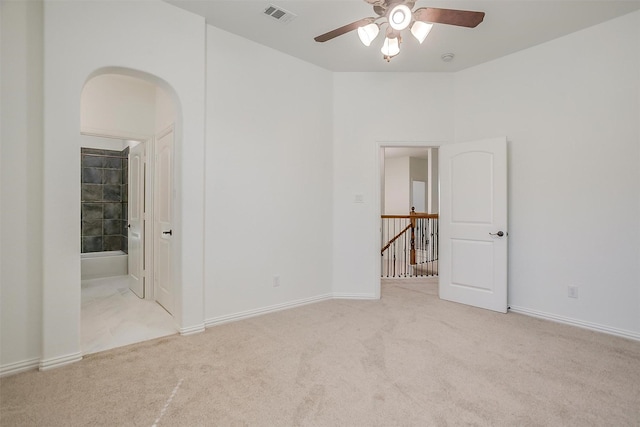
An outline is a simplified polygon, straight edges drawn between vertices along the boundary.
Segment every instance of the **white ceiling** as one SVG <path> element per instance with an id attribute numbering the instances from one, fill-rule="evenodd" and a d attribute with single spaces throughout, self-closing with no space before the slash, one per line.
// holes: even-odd
<path id="1" fill-rule="evenodd" d="M 363 0 L 282 0 L 264 1 L 242 0 L 164 0 L 169 3 L 203 16 L 209 24 L 332 71 L 368 71 L 437 72 L 458 71 L 515 52 L 640 9 L 640 0 L 534 0 L 417 0 L 415 7 L 433 7 L 480 11 L 486 12 L 484 22 L 474 29 L 438 24 L 421 46 L 406 29 L 400 54 L 387 63 L 380 52 L 382 33 L 368 48 L 361 44 L 355 31 L 323 43 L 314 42 L 314 37 L 364 17 L 375 16 L 371 6 Z M 291 22 L 283 23 L 262 13 L 271 3 L 297 15 Z M 441 54 L 454 53 L 456 58 L 449 63 L 441 61 Z"/>

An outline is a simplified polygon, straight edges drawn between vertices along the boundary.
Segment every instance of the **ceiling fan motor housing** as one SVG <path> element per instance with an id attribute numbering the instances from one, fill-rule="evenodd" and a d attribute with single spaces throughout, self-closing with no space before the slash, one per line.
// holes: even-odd
<path id="1" fill-rule="evenodd" d="M 387 18 L 389 24 L 394 30 L 401 31 L 408 27 L 411 22 L 412 18 L 412 14 L 410 9 L 407 5 L 403 4 L 396 4 L 389 12 Z"/>

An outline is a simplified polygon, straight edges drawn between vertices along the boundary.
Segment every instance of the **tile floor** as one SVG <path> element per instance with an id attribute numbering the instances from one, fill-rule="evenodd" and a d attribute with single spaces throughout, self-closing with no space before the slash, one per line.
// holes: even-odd
<path id="1" fill-rule="evenodd" d="M 88 280 L 81 281 L 81 349 L 84 355 L 177 333 L 173 317 L 158 304 L 152 301 L 140 299 L 128 289 L 128 276 L 118 276 L 114 277 Z"/>

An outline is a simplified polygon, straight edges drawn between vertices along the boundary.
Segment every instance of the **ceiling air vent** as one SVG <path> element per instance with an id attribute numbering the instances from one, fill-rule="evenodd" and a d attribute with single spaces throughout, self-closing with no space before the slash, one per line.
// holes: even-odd
<path id="1" fill-rule="evenodd" d="M 264 11 L 264 14 L 269 16 L 283 23 L 288 23 L 298 16 L 277 6 L 273 5 L 269 5 Z"/>

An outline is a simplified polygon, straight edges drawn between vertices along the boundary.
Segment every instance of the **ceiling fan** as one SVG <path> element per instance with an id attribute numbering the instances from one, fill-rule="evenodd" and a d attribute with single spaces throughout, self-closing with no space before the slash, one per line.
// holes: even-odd
<path id="1" fill-rule="evenodd" d="M 367 17 L 335 29 L 313 39 L 318 42 L 324 42 L 357 29 L 361 42 L 368 47 L 379 33 L 380 27 L 386 24 L 385 39 L 381 50 L 384 59 L 388 61 L 400 52 L 401 32 L 411 25 L 411 33 L 421 44 L 430 31 L 434 23 L 474 28 L 484 20 L 485 12 L 423 7 L 412 11 L 416 0 L 364 0 L 372 5 L 377 17 Z"/>

